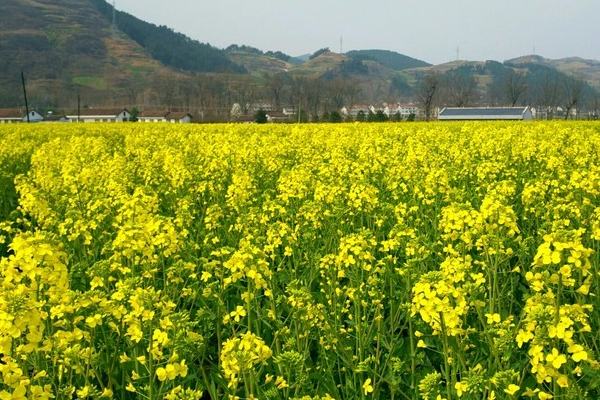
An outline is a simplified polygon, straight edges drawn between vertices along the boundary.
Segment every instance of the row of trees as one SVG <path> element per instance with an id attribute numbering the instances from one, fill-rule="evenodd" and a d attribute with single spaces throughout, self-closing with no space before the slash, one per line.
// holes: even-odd
<path id="1" fill-rule="evenodd" d="M 600 101 L 597 91 L 581 80 L 539 65 L 515 66 L 491 62 L 474 67 L 453 69 L 442 73 L 424 73 L 409 80 L 406 74 L 399 73 L 388 82 L 377 81 L 368 75 L 354 74 L 343 75 L 340 71 L 318 77 L 297 75 L 285 72 L 267 73 L 259 77 L 243 74 L 191 74 L 160 72 L 149 75 L 133 73 L 119 77 L 118 81 L 110 82 L 107 88 L 86 88 L 85 92 L 75 86 L 48 88 L 29 87 L 30 102 L 41 111 L 49 109 L 70 111 L 76 107 L 77 94 L 81 95 L 82 103 L 94 106 L 126 106 L 140 110 L 155 109 L 187 110 L 199 120 L 207 122 L 227 121 L 231 119 L 231 106 L 236 103 L 240 105 L 242 115 L 252 115 L 260 107 L 278 110 L 288 106 L 300 111 L 296 119 L 303 121 L 313 121 L 335 119 L 341 108 L 349 105 L 406 102 L 417 103 L 425 119 L 433 119 L 436 109 L 441 107 L 530 105 L 536 107 L 539 117 L 568 117 L 578 113 L 597 115 Z M 18 101 L 19 88 L 14 87 L 11 92 L 17 96 L 12 103 Z M 376 118 L 365 114 L 365 120 Z M 484 80 L 488 81 L 486 85 L 480 84 Z M 560 107 L 562 114 L 556 114 Z"/>
<path id="2" fill-rule="evenodd" d="M 488 62 L 479 69 L 471 67 L 453 69 L 443 74 L 429 73 L 422 76 L 414 94 L 415 99 L 422 105 L 425 118 L 430 120 L 435 109 L 439 107 L 492 106 L 508 106 L 529 105 L 535 107 L 542 117 L 551 118 L 560 110 L 560 115 L 565 118 L 579 117 L 583 111 L 592 116 L 597 116 L 600 98 L 597 90 L 592 87 L 582 79 L 567 75 L 554 69 L 537 64 L 514 65 Z M 478 76 L 492 76 L 491 82 L 483 86 L 477 83 Z"/>
<path id="3" fill-rule="evenodd" d="M 118 89 L 127 104 L 135 105 L 139 110 L 163 108 L 188 110 L 202 121 L 229 121 L 232 105 L 236 103 L 240 105 L 242 115 L 252 115 L 258 107 L 280 110 L 285 106 L 301 110 L 301 120 L 310 121 L 317 121 L 327 112 L 338 111 L 345 105 L 354 103 L 360 99 L 361 90 L 359 81 L 355 79 L 345 79 L 338 77 L 333 79 L 293 76 L 284 72 L 270 74 L 265 74 L 258 80 L 251 76 L 235 74 L 221 75 L 197 74 L 190 76 L 181 74 L 159 73 L 148 77 L 132 76 L 123 79 Z"/>

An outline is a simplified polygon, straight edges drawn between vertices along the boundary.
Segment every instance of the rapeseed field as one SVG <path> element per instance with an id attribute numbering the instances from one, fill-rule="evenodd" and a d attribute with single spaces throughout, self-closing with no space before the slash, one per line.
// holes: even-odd
<path id="1" fill-rule="evenodd" d="M 286 399 L 308 400 L 355 399 L 600 399 L 600 303 L 599 295 L 600 200 L 600 124 L 591 122 L 485 123 L 310 124 L 306 125 L 26 124 L 0 126 L 0 400 L 45 399 Z"/>

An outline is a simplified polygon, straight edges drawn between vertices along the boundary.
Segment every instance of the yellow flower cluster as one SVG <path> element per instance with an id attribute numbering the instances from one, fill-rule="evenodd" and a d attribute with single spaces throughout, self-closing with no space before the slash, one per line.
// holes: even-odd
<path id="1" fill-rule="evenodd" d="M 224 342 L 221 352 L 221 366 L 225 376 L 229 381 L 229 385 L 235 387 L 238 385 L 239 379 L 252 370 L 257 365 L 266 365 L 267 360 L 273 355 L 272 351 L 264 342 L 261 338 L 250 332 L 246 332 L 238 337 L 231 338 Z"/>
<path id="2" fill-rule="evenodd" d="M 583 246 L 580 240 L 580 232 L 561 233 L 544 235 L 544 242 L 539 246 L 531 269 L 525 276 L 533 292 L 532 296 L 527 300 L 524 310 L 523 326 L 515 337 L 520 348 L 526 343 L 530 343 L 528 353 L 530 357 L 531 369 L 539 383 L 555 381 L 562 388 L 568 387 L 572 379 L 576 380 L 582 369 L 580 363 L 592 361 L 585 346 L 585 341 L 578 342 L 584 334 L 592 330 L 589 319 L 594 306 L 581 301 L 588 295 L 590 285 L 592 281 L 590 256 L 593 252 Z M 568 363 L 570 368 L 564 368 Z M 572 373 L 575 377 L 569 378 Z"/>

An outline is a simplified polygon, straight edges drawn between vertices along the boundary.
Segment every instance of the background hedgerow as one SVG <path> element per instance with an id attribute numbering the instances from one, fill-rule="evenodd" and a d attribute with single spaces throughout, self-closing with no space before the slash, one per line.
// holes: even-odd
<path id="1" fill-rule="evenodd" d="M 435 399 L 598 398 L 600 394 L 598 274 L 600 237 L 600 135 L 597 123 L 459 123 L 441 124 L 221 125 L 178 126 L 154 124 L 22 125 L 0 126 L 0 399 L 142 398 L 147 399 Z"/>

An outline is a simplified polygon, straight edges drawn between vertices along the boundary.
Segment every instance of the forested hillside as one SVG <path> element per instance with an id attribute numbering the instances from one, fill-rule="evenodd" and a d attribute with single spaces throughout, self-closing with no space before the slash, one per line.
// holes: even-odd
<path id="1" fill-rule="evenodd" d="M 368 59 L 373 60 L 391 69 L 399 71 L 410 68 L 425 67 L 431 65 L 431 64 L 425 62 L 399 53 L 387 50 L 355 50 L 345 53 L 349 56 L 356 58 Z"/>
<path id="2" fill-rule="evenodd" d="M 145 49 L 156 59 L 166 65 L 189 72 L 232 72 L 241 73 L 245 72 L 244 68 L 231 62 L 224 51 L 190 38 L 163 25 L 159 26 L 141 20 L 125 12 L 117 11 L 116 18 L 118 28 Z M 107 19 L 111 20 L 113 15 L 113 7 L 104 0 L 89 0 Z"/>

